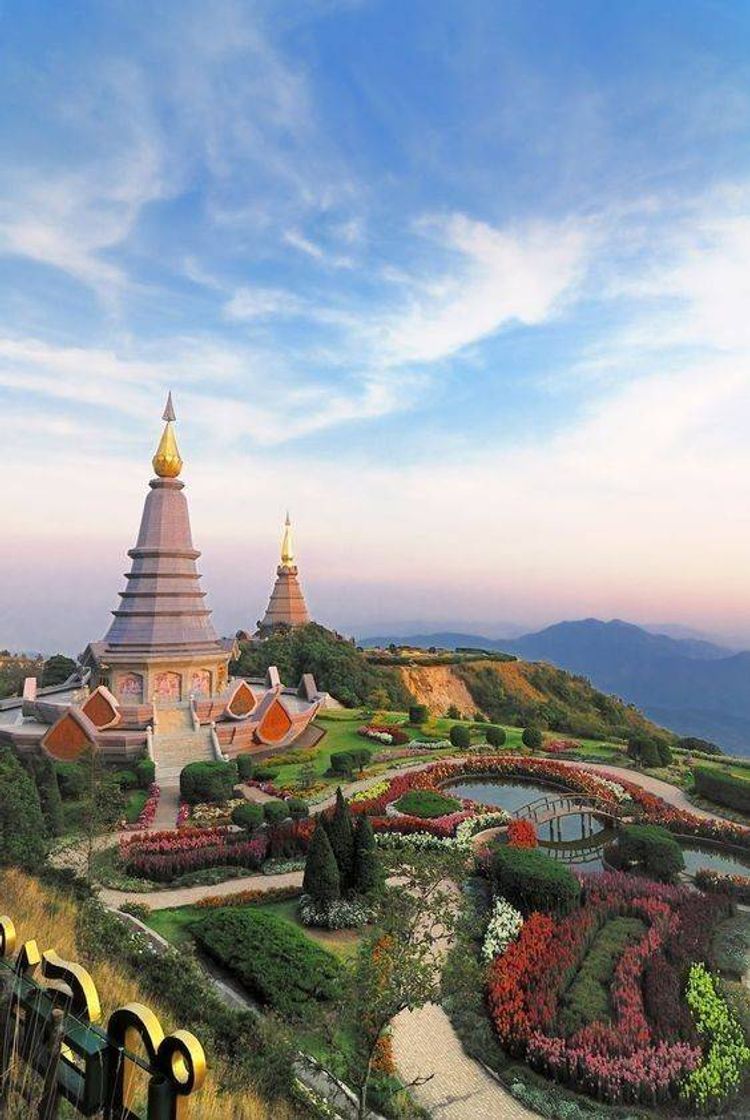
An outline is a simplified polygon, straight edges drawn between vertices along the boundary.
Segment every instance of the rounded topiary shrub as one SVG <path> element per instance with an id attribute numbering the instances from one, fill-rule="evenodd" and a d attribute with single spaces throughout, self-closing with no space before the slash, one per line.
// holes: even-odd
<path id="1" fill-rule="evenodd" d="M 506 733 L 503 728 L 493 725 L 489 725 L 485 730 L 485 737 L 488 744 L 494 747 L 498 747 L 504 745 L 506 741 Z"/>
<path id="2" fill-rule="evenodd" d="M 265 821 L 270 825 L 278 824 L 289 818 L 290 814 L 286 800 L 273 800 L 264 803 L 262 807 Z"/>
<path id="3" fill-rule="evenodd" d="M 395 807 L 404 814 L 428 819 L 443 816 L 460 810 L 462 804 L 454 798 L 446 796 L 437 791 L 431 790 L 411 790 L 404 794 L 396 803 Z"/>
<path id="4" fill-rule="evenodd" d="M 139 760 L 135 766 L 135 772 L 137 776 L 139 788 L 148 790 L 155 780 L 155 762 L 149 758 L 144 758 Z"/>
<path id="5" fill-rule="evenodd" d="M 239 777 L 241 781 L 245 782 L 253 778 L 256 764 L 254 757 L 251 753 L 246 753 L 242 754 L 238 754 L 235 759 L 235 763 L 237 767 Z"/>
<path id="6" fill-rule="evenodd" d="M 126 791 L 138 788 L 139 784 L 138 776 L 134 770 L 126 769 L 115 771 L 115 776 L 121 790 Z"/>
<path id="7" fill-rule="evenodd" d="M 536 727 L 530 726 L 524 729 L 522 736 L 522 742 L 528 749 L 535 750 L 541 749 L 543 741 L 543 736 L 541 730 Z"/>
<path id="8" fill-rule="evenodd" d="M 216 803 L 225 801 L 231 798 L 237 778 L 236 764 L 218 761 L 189 763 L 180 773 L 180 791 L 184 800 L 191 804 L 203 802 Z"/>
<path id="9" fill-rule="evenodd" d="M 449 736 L 451 744 L 456 748 L 464 750 L 469 748 L 471 743 L 471 737 L 469 728 L 460 724 L 454 724 L 450 729 Z"/>
<path id="10" fill-rule="evenodd" d="M 234 824 L 243 829 L 249 832 L 253 831 L 261 825 L 264 819 L 263 807 L 259 804 L 251 802 L 246 802 L 235 807 L 231 814 L 231 819 Z"/>
<path id="11" fill-rule="evenodd" d="M 525 849 L 504 845 L 495 849 L 490 863 L 489 872 L 496 893 L 501 896 L 526 915 L 536 910 L 555 913 L 561 916 L 571 912 L 579 904 L 581 888 L 578 880 L 568 867 L 536 849 Z"/>
<path id="12" fill-rule="evenodd" d="M 349 776 L 357 768 L 354 755 L 356 751 L 344 751 L 332 752 L 330 760 L 330 769 L 333 774 L 345 776 Z"/>
<path id="13" fill-rule="evenodd" d="M 409 707 L 409 722 L 413 725 L 421 725 L 427 720 L 429 713 L 428 707 L 423 704 L 414 704 Z"/>
<path id="14" fill-rule="evenodd" d="M 279 773 L 279 768 L 262 763 L 252 767 L 250 772 L 253 779 L 257 781 L 274 781 Z"/>
<path id="15" fill-rule="evenodd" d="M 666 829 L 653 825 L 631 825 L 622 829 L 615 842 L 608 851 L 608 859 L 621 868 L 634 866 L 661 882 L 675 882 L 685 865 L 682 849 L 679 844 Z"/>
<path id="16" fill-rule="evenodd" d="M 288 814 L 292 819 L 297 820 L 303 819 L 309 816 L 309 808 L 307 803 L 304 799 L 295 797 L 288 797 L 285 803 Z"/>

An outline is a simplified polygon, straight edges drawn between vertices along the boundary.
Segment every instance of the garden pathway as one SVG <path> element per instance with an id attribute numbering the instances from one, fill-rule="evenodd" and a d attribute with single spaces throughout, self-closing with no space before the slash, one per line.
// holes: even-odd
<path id="1" fill-rule="evenodd" d="M 713 818 L 722 816 L 721 812 L 712 813 L 693 805 L 683 790 L 665 781 L 643 773 L 614 765 L 592 763 L 580 761 L 568 763 L 569 765 L 599 772 L 616 781 L 621 780 L 629 781 L 640 786 L 648 792 L 661 798 L 675 808 L 688 812 L 700 817 Z"/>
<path id="2" fill-rule="evenodd" d="M 106 906 L 117 909 L 127 902 L 138 902 L 157 910 L 194 904 L 206 897 L 220 896 L 225 897 L 247 890 L 269 891 L 275 888 L 291 886 L 301 888 L 303 875 L 301 870 L 274 875 L 254 874 L 212 885 L 202 885 L 177 889 L 166 889 L 149 892 L 121 891 L 103 887 L 99 893 L 100 899 Z"/>
<path id="3" fill-rule="evenodd" d="M 392 1023 L 392 1038 L 395 1062 L 404 1082 L 408 1084 L 418 1078 L 430 1078 L 422 1084 L 414 1086 L 410 1091 L 415 1100 L 435 1120 L 538 1120 L 537 1114 L 528 1110 L 481 1065 L 466 1054 L 445 1012 L 435 1004 L 428 1004 L 418 1010 L 401 1012 Z"/>

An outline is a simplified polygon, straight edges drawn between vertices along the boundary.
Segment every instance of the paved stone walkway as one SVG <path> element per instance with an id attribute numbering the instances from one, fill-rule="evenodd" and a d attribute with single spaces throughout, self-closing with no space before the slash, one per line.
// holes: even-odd
<path id="1" fill-rule="evenodd" d="M 713 818 L 722 816 L 719 811 L 712 813 L 693 805 L 683 790 L 658 778 L 637 771 L 613 765 L 582 762 L 571 762 L 570 765 L 600 772 L 615 781 L 625 780 L 641 786 L 644 790 L 661 798 L 675 808 L 689 812 L 697 816 L 707 818 Z"/>
<path id="2" fill-rule="evenodd" d="M 98 895 L 107 907 L 118 909 L 126 902 L 140 902 L 155 910 L 194 904 L 205 897 L 219 896 L 225 897 L 247 890 L 258 890 L 269 891 L 275 888 L 290 886 L 301 887 L 303 874 L 300 870 L 274 875 L 257 874 L 229 880 L 215 885 L 204 885 L 170 890 L 166 889 L 150 892 L 121 891 L 102 887 Z"/>
<path id="3" fill-rule="evenodd" d="M 405 1083 L 421 1078 L 431 1078 L 423 1084 L 409 1090 L 417 1103 L 426 1110 L 433 1120 L 534 1120 L 538 1116 L 522 1105 L 477 1062 L 466 1055 L 447 1015 L 438 1005 L 429 1004 L 418 1010 L 401 1012 L 392 1023 L 392 1036 L 395 1062 Z"/>

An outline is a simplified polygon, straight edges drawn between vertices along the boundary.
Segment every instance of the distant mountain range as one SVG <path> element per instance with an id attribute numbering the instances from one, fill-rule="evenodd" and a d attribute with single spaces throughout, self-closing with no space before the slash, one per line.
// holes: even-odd
<path id="1" fill-rule="evenodd" d="M 728 751 L 750 755 L 750 652 L 735 652 L 699 638 L 677 638 L 655 633 L 619 620 L 607 622 L 593 619 L 560 623 L 520 637 L 492 639 L 472 634 L 445 632 L 396 638 L 381 637 L 364 639 L 360 644 L 368 646 L 395 644 L 445 648 L 467 647 L 510 652 L 528 661 L 544 661 L 589 678 L 598 689 L 617 695 L 642 709 L 651 719 L 684 735 L 695 735 L 713 740 Z"/>

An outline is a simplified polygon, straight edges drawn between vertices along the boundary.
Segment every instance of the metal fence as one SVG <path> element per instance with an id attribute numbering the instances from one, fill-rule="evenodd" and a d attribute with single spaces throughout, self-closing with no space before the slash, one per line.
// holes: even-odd
<path id="1" fill-rule="evenodd" d="M 179 1030 L 166 1037 L 156 1015 L 145 1005 L 131 1002 L 111 1014 L 104 1028 L 98 1024 L 102 1016 L 98 993 L 90 975 L 82 966 L 61 959 L 53 949 L 40 954 L 35 940 L 25 941 L 16 954 L 16 931 L 10 918 L 0 916 L 0 1116 L 5 1116 L 14 1101 L 17 1113 L 32 1120 L 57 1120 L 62 1100 L 68 1102 L 77 1116 L 117 1120 L 188 1120 L 191 1096 L 201 1088 L 206 1076 L 205 1054 L 199 1041 L 190 1032 Z"/>

